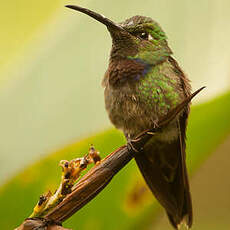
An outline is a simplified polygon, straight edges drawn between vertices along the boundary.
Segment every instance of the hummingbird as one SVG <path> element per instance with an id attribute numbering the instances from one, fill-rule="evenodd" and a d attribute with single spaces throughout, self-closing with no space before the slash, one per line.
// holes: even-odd
<path id="1" fill-rule="evenodd" d="M 104 90 L 105 105 L 109 118 L 116 128 L 122 130 L 128 142 L 129 142 L 142 132 L 157 126 L 159 118 L 165 115 L 174 108 L 186 98 L 191 95 L 191 89 L 190 82 L 179 66 L 177 62 L 172 56 L 172 52 L 168 45 L 167 36 L 158 23 L 149 17 L 136 15 L 120 23 L 116 23 L 102 15 L 88 9 L 73 5 L 67 5 L 67 7 L 85 14 L 93 18 L 106 26 L 112 39 L 112 47 L 109 60 L 108 68 L 104 76 L 102 83 Z M 186 166 L 186 127 L 190 108 L 190 104 L 188 104 L 179 115 L 158 133 L 154 134 L 151 138 L 145 145 L 142 150 L 135 154 L 134 158 L 148 186 L 158 201 L 164 208 L 171 223 L 174 228 L 179 229 L 182 224 L 190 228 L 193 220 L 192 205 Z"/>

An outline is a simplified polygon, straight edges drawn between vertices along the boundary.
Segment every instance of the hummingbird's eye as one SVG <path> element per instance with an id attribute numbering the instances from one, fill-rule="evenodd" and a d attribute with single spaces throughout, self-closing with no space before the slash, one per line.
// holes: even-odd
<path id="1" fill-rule="evenodd" d="M 139 37 L 145 40 L 148 40 L 148 33 L 144 32 L 141 32 L 139 35 Z"/>
<path id="2" fill-rule="evenodd" d="M 140 32 L 138 36 L 143 39 L 146 40 L 150 40 L 148 41 L 153 40 L 153 37 L 151 36 L 152 35 L 146 32 L 141 32 L 141 34 Z"/>

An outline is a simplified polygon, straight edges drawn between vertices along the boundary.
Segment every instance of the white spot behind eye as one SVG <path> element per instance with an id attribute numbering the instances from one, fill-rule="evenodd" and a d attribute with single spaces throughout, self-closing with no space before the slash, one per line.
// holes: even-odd
<path id="1" fill-rule="evenodd" d="M 148 40 L 153 40 L 153 36 L 152 38 L 151 34 L 148 34 Z"/>

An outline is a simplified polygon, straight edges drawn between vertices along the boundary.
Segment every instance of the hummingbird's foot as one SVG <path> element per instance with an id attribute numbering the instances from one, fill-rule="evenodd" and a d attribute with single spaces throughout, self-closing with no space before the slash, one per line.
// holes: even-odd
<path id="1" fill-rule="evenodd" d="M 141 139 L 139 137 L 138 139 L 130 140 L 132 139 L 127 139 L 127 145 L 128 151 L 133 152 L 133 151 L 137 153 L 138 152 L 140 152 L 134 147 L 133 143 L 137 142 Z"/>

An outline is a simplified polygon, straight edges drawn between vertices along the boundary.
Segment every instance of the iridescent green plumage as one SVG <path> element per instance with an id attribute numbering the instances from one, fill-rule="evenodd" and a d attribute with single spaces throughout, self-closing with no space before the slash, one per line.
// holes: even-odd
<path id="1" fill-rule="evenodd" d="M 175 87 L 177 87 L 177 81 L 178 80 L 167 77 L 164 72 L 164 68 L 170 68 L 170 64 L 166 62 L 151 68 L 151 70 L 143 77 L 142 77 L 138 83 L 139 97 L 148 105 L 150 110 L 154 110 L 154 107 L 159 106 L 159 110 L 160 109 L 162 114 L 166 114 L 169 110 L 176 106 L 180 101 L 180 95 L 176 90 L 175 92 Z"/>

